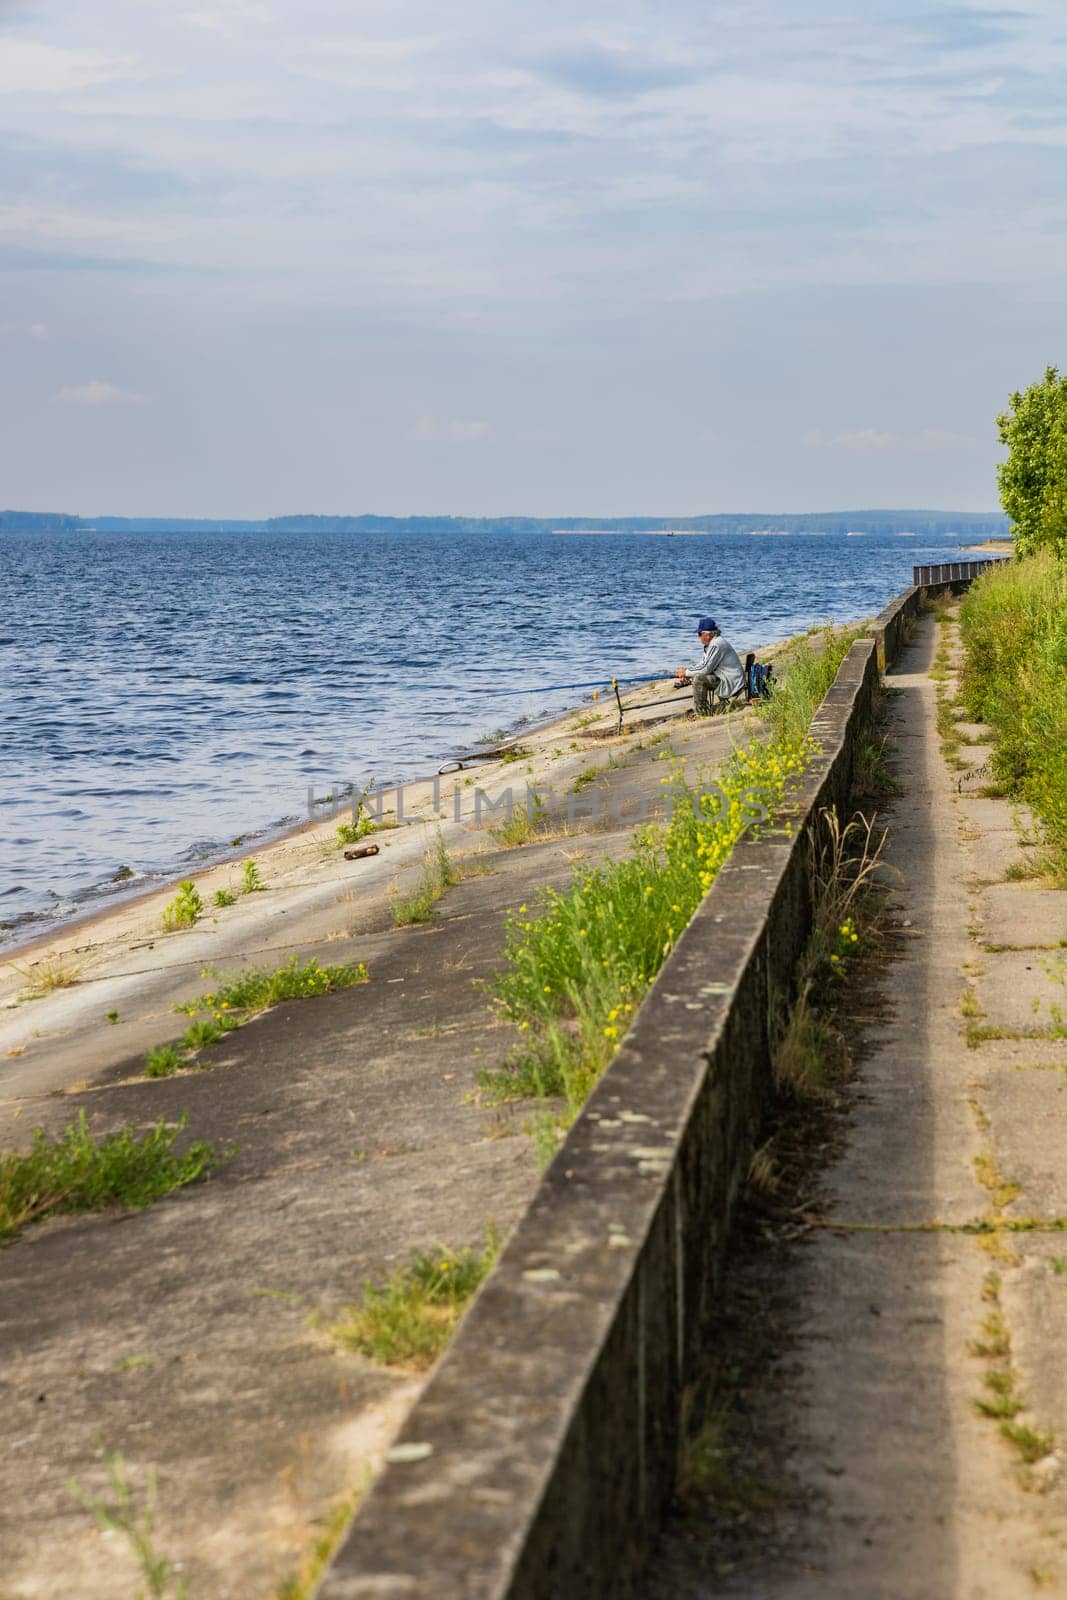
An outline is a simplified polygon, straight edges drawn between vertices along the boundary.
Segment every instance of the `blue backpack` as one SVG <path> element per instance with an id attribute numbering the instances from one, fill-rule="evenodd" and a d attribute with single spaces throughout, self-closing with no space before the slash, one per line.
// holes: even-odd
<path id="1" fill-rule="evenodd" d="M 769 699 L 772 691 L 773 666 L 757 662 L 754 655 L 750 653 L 746 658 L 745 666 L 746 686 L 746 697 L 748 701 Z"/>

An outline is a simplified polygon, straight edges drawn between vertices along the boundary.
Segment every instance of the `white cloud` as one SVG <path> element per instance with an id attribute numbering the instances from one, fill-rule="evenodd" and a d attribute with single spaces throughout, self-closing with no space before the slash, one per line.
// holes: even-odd
<path id="1" fill-rule="evenodd" d="M 489 424 L 482 420 L 457 420 L 450 421 L 449 428 L 449 434 L 452 439 L 459 442 L 476 442 L 485 438 L 489 432 Z"/>
<path id="2" fill-rule="evenodd" d="M 434 417 L 422 417 L 415 422 L 411 430 L 411 437 L 422 442 L 426 442 L 438 439 L 446 439 L 456 443 L 472 443 L 482 441 L 490 431 L 488 422 L 476 419 L 453 419 L 446 423 L 439 423 Z"/>
<path id="3" fill-rule="evenodd" d="M 898 448 L 902 442 L 897 434 L 871 427 L 840 432 L 828 441 L 830 448 L 862 453 L 877 452 Z"/>
<path id="4" fill-rule="evenodd" d="M 0 94 L 60 94 L 88 88 L 121 76 L 128 69 L 130 58 L 107 54 L 94 49 L 73 49 L 9 35 L 0 35 Z"/>
<path id="5" fill-rule="evenodd" d="M 111 383 L 96 379 L 92 379 L 81 385 L 69 385 L 61 388 L 55 398 L 59 403 L 94 407 L 142 403 L 145 397 L 135 392 L 125 390 Z"/>
<path id="6" fill-rule="evenodd" d="M 43 322 L 38 321 L 31 324 L 27 331 L 31 338 L 38 341 L 48 340 L 49 332 L 47 325 Z"/>
<path id="7" fill-rule="evenodd" d="M 811 450 L 829 449 L 858 454 L 875 454 L 893 451 L 904 452 L 937 452 L 970 447 L 974 441 L 965 435 L 945 429 L 927 427 L 914 434 L 901 434 L 890 430 L 873 427 L 864 427 L 846 430 L 831 436 L 817 428 L 807 430 L 802 437 L 804 448 Z"/>

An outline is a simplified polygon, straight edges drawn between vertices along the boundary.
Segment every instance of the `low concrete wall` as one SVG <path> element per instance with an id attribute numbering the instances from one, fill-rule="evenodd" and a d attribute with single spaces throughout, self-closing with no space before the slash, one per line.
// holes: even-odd
<path id="1" fill-rule="evenodd" d="M 717 1286 L 729 1223 L 771 1087 L 770 1041 L 777 998 L 787 991 L 812 922 L 812 835 L 823 807 L 847 807 L 857 738 L 870 721 L 880 656 L 892 661 L 921 593 L 910 589 L 878 618 L 870 637 L 854 643 L 811 726 L 821 748 L 773 831 L 736 847 L 647 995 L 623 1044 L 555 1158 L 531 1206 L 409 1417 L 381 1474 L 318 1590 L 319 1600 L 392 1600 L 401 1595 L 451 1600 L 620 1600 L 635 1592 L 645 1553 L 668 1508 L 674 1480 L 683 1389 L 692 1376 Z"/>
<path id="2" fill-rule="evenodd" d="M 875 641 L 879 670 L 884 673 L 889 665 L 896 657 L 907 636 L 910 626 L 920 612 L 926 590 L 913 585 L 892 601 L 870 626 L 869 631 Z"/>

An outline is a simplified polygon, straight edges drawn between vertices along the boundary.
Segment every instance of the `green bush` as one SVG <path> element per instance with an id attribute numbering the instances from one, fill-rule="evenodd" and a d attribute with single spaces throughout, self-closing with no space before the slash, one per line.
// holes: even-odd
<path id="1" fill-rule="evenodd" d="M 1049 841 L 1058 870 L 1067 874 L 1067 568 L 1067 563 L 1048 552 L 1027 559 L 1002 564 L 983 575 L 970 589 L 959 614 L 966 658 L 960 676 L 960 695 L 973 717 L 990 724 L 995 734 L 994 774 L 1011 792 L 1027 802 L 1046 825 Z"/>

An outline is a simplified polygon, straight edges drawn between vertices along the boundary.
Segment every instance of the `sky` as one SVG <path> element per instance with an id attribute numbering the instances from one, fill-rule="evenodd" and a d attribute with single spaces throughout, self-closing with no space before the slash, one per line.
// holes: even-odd
<path id="1" fill-rule="evenodd" d="M 1049 364 L 1067 365 L 1067 11 L 1053 0 L 1002 6 L 903 0 L 521 0 L 94 0 L 0 0 L 0 506 L 106 514 L 253 517 L 287 513 L 654 514 L 901 506 L 994 509 L 997 411 Z"/>

